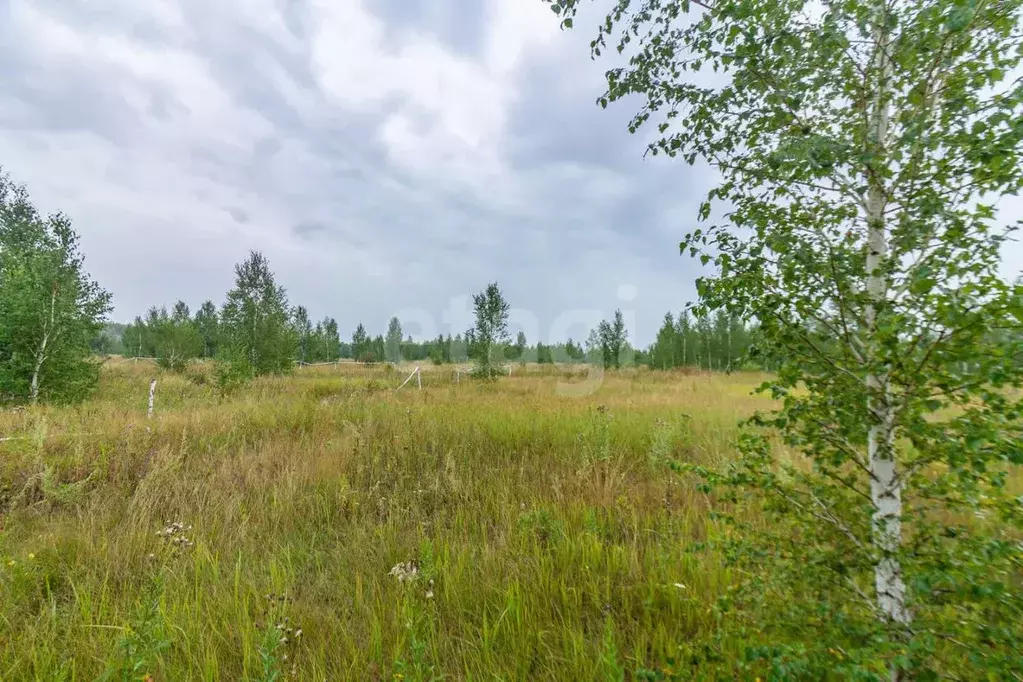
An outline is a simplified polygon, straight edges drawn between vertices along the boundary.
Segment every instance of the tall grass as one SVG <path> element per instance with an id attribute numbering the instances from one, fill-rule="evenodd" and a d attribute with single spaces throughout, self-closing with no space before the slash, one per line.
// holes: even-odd
<path id="1" fill-rule="evenodd" d="M 693 484 L 667 471 L 666 459 L 713 463 L 729 456 L 737 420 L 764 403 L 748 395 L 759 377 L 628 373 L 607 375 L 598 391 L 584 399 L 559 396 L 560 371 L 524 371 L 487 386 L 423 368 L 423 390 L 394 391 L 404 374 L 354 366 L 304 368 L 291 377 L 260 379 L 229 395 L 219 395 L 203 367 L 186 376 L 159 375 L 154 420 L 144 417 L 150 365 L 109 362 L 96 397 L 81 407 L 0 412 L 0 436 L 25 436 L 0 443 L 0 680 L 90 680 L 94 679 L 213 680 L 583 680 L 631 678 L 640 668 L 663 669 L 684 643 L 715 628 L 708 606 L 730 580 L 726 570 L 705 554 L 698 563 L 686 547 L 707 537 L 707 501 Z M 415 578 L 401 582 L 388 572 L 406 560 L 415 565 Z M 187 529 L 157 535 L 175 521 Z"/>

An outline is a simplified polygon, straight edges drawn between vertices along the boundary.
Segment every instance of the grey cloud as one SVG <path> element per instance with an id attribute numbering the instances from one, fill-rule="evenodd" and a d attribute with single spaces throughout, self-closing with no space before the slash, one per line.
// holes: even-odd
<path id="1" fill-rule="evenodd" d="M 242 208 L 229 206 L 224 208 L 235 222 L 243 225 L 248 223 L 250 218 L 247 212 Z"/>
<path id="2" fill-rule="evenodd" d="M 390 34 L 394 36 L 404 31 L 416 31 L 434 34 L 444 43 L 460 53 L 470 56 L 478 56 L 485 47 L 483 37 L 486 27 L 486 15 L 488 3 L 483 0 L 448 0 L 444 3 L 433 0 L 378 0 L 373 6 L 375 12 L 386 21 Z"/>
<path id="3" fill-rule="evenodd" d="M 321 233 L 325 232 L 328 228 L 325 224 L 317 221 L 302 221 L 292 227 L 292 231 L 299 237 L 307 240 Z"/>
<path id="4" fill-rule="evenodd" d="M 231 17 L 231 7 L 209 11 L 206 3 L 182 0 L 183 29 L 112 13 L 100 16 L 51 0 L 41 6 L 70 26 L 125 33 L 135 39 L 189 50 L 239 107 L 259 116 L 269 127 L 245 145 L 230 143 L 231 133 L 198 127 L 189 108 L 164 86 L 103 67 L 50 56 L 41 44 L 39 60 L 24 58 L 0 25 L 0 69 L 25 75 L 0 92 L 0 151 L 11 173 L 26 181 L 44 208 L 70 211 L 82 233 L 90 270 L 115 294 L 116 319 L 130 319 L 148 306 L 183 298 L 193 307 L 207 298 L 219 299 L 230 285 L 232 266 L 251 248 L 264 249 L 292 301 L 306 305 L 314 317 L 335 316 L 346 334 L 360 321 L 379 334 L 391 314 L 403 309 L 426 310 L 440 325 L 448 303 L 497 278 L 515 307 L 531 310 L 544 331 L 567 310 L 596 308 L 612 313 L 619 284 L 637 285 L 637 333 L 643 343 L 653 336 L 665 310 L 677 310 L 691 294 L 693 266 L 677 256 L 677 236 L 668 218 L 699 199 L 703 192 L 693 171 L 643 161 L 641 142 L 624 131 L 628 108 L 603 113 L 593 103 L 601 82 L 583 41 L 525 60 L 514 79 L 519 95 L 509 112 L 503 150 L 519 203 L 496 201 L 504 187 L 465 192 L 394 165 L 376 133 L 383 117 L 401 102 L 387 98 L 372 110 L 355 112 L 334 107 L 318 89 L 304 45 L 311 33 L 306 7 L 296 0 L 287 1 L 282 17 L 289 36 L 285 44 Z M 432 33 L 458 53 L 471 58 L 482 53 L 487 4 L 474 0 L 387 2 L 371 5 L 396 41 L 410 29 Z M 75 168 L 62 165 L 64 149 L 76 149 Z M 88 169 L 103 164 L 111 166 L 102 179 Z"/>

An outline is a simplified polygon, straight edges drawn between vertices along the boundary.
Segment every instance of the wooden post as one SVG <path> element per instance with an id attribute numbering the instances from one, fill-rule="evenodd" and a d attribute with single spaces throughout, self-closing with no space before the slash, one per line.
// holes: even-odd
<path id="1" fill-rule="evenodd" d="M 416 373 L 418 389 L 421 390 L 422 386 L 421 379 L 421 371 L 419 367 L 416 368 Z"/>
<path id="2" fill-rule="evenodd" d="M 150 383 L 149 391 L 148 404 L 147 418 L 150 419 L 152 418 L 154 409 L 154 402 L 155 392 L 157 380 L 153 378 Z"/>

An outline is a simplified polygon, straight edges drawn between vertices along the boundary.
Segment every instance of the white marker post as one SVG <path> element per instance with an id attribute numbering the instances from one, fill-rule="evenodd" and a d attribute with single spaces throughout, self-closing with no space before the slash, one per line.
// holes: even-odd
<path id="1" fill-rule="evenodd" d="M 395 391 L 399 390 L 407 384 L 411 380 L 413 376 L 416 376 L 419 388 L 421 389 L 421 380 L 419 377 L 420 368 L 417 366 L 410 374 L 406 379 Z"/>
<path id="2" fill-rule="evenodd" d="M 147 419 L 151 419 L 153 415 L 154 408 L 154 404 L 155 392 L 157 380 L 153 378 L 150 383 L 149 391 L 148 404 Z"/>

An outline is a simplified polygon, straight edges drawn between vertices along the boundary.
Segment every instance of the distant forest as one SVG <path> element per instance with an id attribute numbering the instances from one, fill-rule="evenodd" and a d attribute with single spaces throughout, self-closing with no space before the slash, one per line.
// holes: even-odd
<path id="1" fill-rule="evenodd" d="M 468 362 L 469 346 L 461 333 L 417 341 L 402 333 L 400 320 L 391 318 L 386 334 L 371 336 L 360 322 L 347 340 L 342 340 L 335 319 L 328 317 L 315 323 L 310 322 L 305 307 L 299 306 L 291 311 L 289 324 L 297 340 L 293 357 L 295 362 L 318 363 L 351 360 L 373 363 L 403 361 L 442 364 Z M 726 371 L 741 368 L 751 343 L 753 328 L 738 319 L 719 314 L 713 317 L 696 317 L 684 310 L 675 316 L 668 312 L 654 342 L 647 349 L 636 349 L 624 339 L 620 365 L 626 366 L 644 365 L 662 370 L 686 367 L 697 369 Z M 100 355 L 114 354 L 127 357 L 168 358 L 215 358 L 221 343 L 219 310 L 212 301 L 207 301 L 193 314 L 184 302 L 179 301 L 169 309 L 155 306 L 129 324 L 111 322 L 104 325 L 92 344 L 93 351 Z M 528 343 L 523 334 L 502 348 L 503 357 L 509 362 L 542 363 L 603 363 L 604 357 L 598 334 L 595 329 L 586 340 L 547 344 L 540 342 Z"/>

